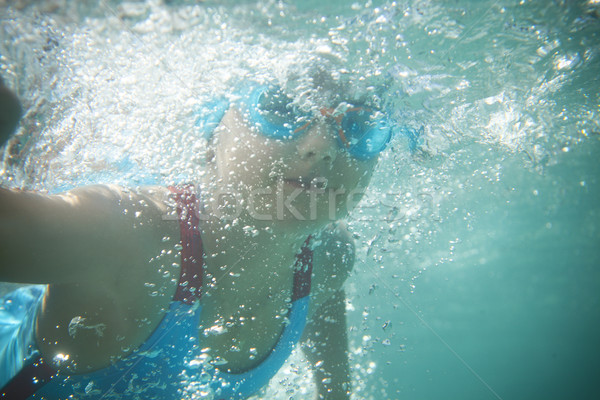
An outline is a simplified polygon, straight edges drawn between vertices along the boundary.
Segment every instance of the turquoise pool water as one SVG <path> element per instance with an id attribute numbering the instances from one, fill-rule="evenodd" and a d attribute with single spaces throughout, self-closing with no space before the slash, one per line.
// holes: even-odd
<path id="1" fill-rule="evenodd" d="M 406 126 L 424 131 L 422 151 L 412 155 L 406 149 L 406 140 L 399 135 L 380 163 L 369 194 L 349 220 L 360 250 L 355 270 L 347 284 L 349 325 L 354 371 L 354 399 L 597 399 L 600 393 L 594 379 L 600 375 L 600 202 L 600 35 L 600 3 L 596 1 L 378 1 L 218 2 L 154 1 L 136 2 L 44 3 L 4 2 L 0 16 L 0 68 L 5 81 L 17 91 L 29 113 L 18 136 L 22 142 L 3 158 L 2 184 L 54 191 L 88 182 L 142 183 L 147 180 L 173 181 L 194 171 L 197 148 L 187 145 L 192 142 L 193 110 L 215 92 L 225 91 L 229 82 L 253 70 L 275 74 L 318 51 L 321 56 L 340 58 L 349 69 L 389 88 L 391 113 Z M 301 360 L 295 359 L 259 399 L 307 398 Z"/>

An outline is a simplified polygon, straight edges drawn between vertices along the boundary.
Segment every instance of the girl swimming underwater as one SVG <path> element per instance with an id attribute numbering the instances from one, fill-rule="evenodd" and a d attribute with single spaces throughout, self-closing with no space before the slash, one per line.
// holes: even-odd
<path id="1" fill-rule="evenodd" d="M 185 398 L 244 399 L 261 388 L 277 372 L 299 340 L 313 368 L 320 399 L 349 399 L 351 390 L 347 348 L 343 284 L 354 264 L 353 239 L 341 221 L 365 191 L 379 155 L 392 137 L 385 115 L 373 107 L 341 98 L 308 110 L 275 84 L 245 84 L 231 99 L 217 100 L 199 125 L 207 141 L 206 170 L 196 183 L 167 187 L 153 186 L 132 190 L 113 185 L 80 187 L 55 196 L 0 188 L 0 277 L 1 281 L 38 284 L 21 288 L 5 297 L 0 308 L 0 388 L 5 398 L 166 399 Z M 323 89 L 318 80 L 314 81 L 316 89 Z"/>

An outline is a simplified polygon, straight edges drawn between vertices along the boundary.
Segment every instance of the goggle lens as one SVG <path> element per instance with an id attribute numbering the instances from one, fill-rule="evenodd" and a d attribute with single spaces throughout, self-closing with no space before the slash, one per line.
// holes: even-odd
<path id="1" fill-rule="evenodd" d="M 349 152 L 358 159 L 367 160 L 373 158 L 385 149 L 391 138 L 391 130 L 384 118 L 379 117 L 367 108 L 354 108 L 346 111 L 340 123 L 340 134 L 341 142 L 347 147 Z"/>
<path id="2" fill-rule="evenodd" d="M 304 128 L 310 121 L 310 117 L 302 113 L 293 103 L 293 99 L 286 95 L 280 90 L 262 90 L 257 97 L 255 107 L 257 113 L 260 118 L 254 118 L 256 122 L 260 125 L 261 130 L 269 136 L 283 138 L 292 138 Z"/>
<path id="3" fill-rule="evenodd" d="M 346 112 L 341 121 L 341 128 L 344 134 L 348 148 L 360 141 L 369 130 L 371 127 L 371 118 L 372 114 L 364 109 L 360 108 L 361 109 L 353 109 Z"/>

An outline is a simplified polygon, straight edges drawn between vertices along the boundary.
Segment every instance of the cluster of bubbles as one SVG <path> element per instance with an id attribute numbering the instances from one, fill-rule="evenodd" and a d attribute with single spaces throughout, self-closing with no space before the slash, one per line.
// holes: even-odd
<path id="1" fill-rule="evenodd" d="M 186 3 L 168 4 L 153 1 L 124 3 L 101 1 L 94 10 L 67 1 L 56 5 L 53 13 L 46 13 L 33 3 L 22 10 L 8 8 L 2 24 L 3 43 L 9 44 L 1 49 L 4 76 L 21 97 L 27 112 L 17 137 L 5 156 L 4 173 L 22 186 L 59 190 L 78 184 L 112 180 L 118 183 L 145 183 L 181 180 L 199 173 L 199 156 L 205 147 L 194 130 L 194 112 L 216 96 L 236 96 L 235 88 L 245 81 L 274 82 L 288 90 L 293 97 L 305 99 L 304 109 L 334 102 L 343 90 L 345 97 L 367 97 L 373 102 L 383 106 L 382 93 L 392 93 L 389 76 L 386 81 L 377 77 L 382 74 L 375 58 L 355 60 L 342 26 L 323 32 L 322 38 L 306 32 L 292 41 L 285 39 L 304 16 L 295 16 L 293 6 L 276 3 L 260 5 L 250 3 L 227 7 Z M 351 24 L 361 29 L 364 22 L 358 21 Z M 322 21 L 314 20 L 311 24 L 318 28 Z"/>

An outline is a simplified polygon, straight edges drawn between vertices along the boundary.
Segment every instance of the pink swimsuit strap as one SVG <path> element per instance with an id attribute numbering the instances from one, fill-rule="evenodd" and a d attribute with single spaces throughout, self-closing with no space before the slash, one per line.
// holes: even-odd
<path id="1" fill-rule="evenodd" d="M 203 250 L 199 227 L 199 215 L 198 200 L 192 185 L 177 187 L 170 186 L 169 189 L 175 196 L 179 220 L 181 239 L 181 273 L 177 289 L 175 294 L 173 300 L 183 302 L 187 304 L 192 304 L 201 297 L 203 270 Z"/>

